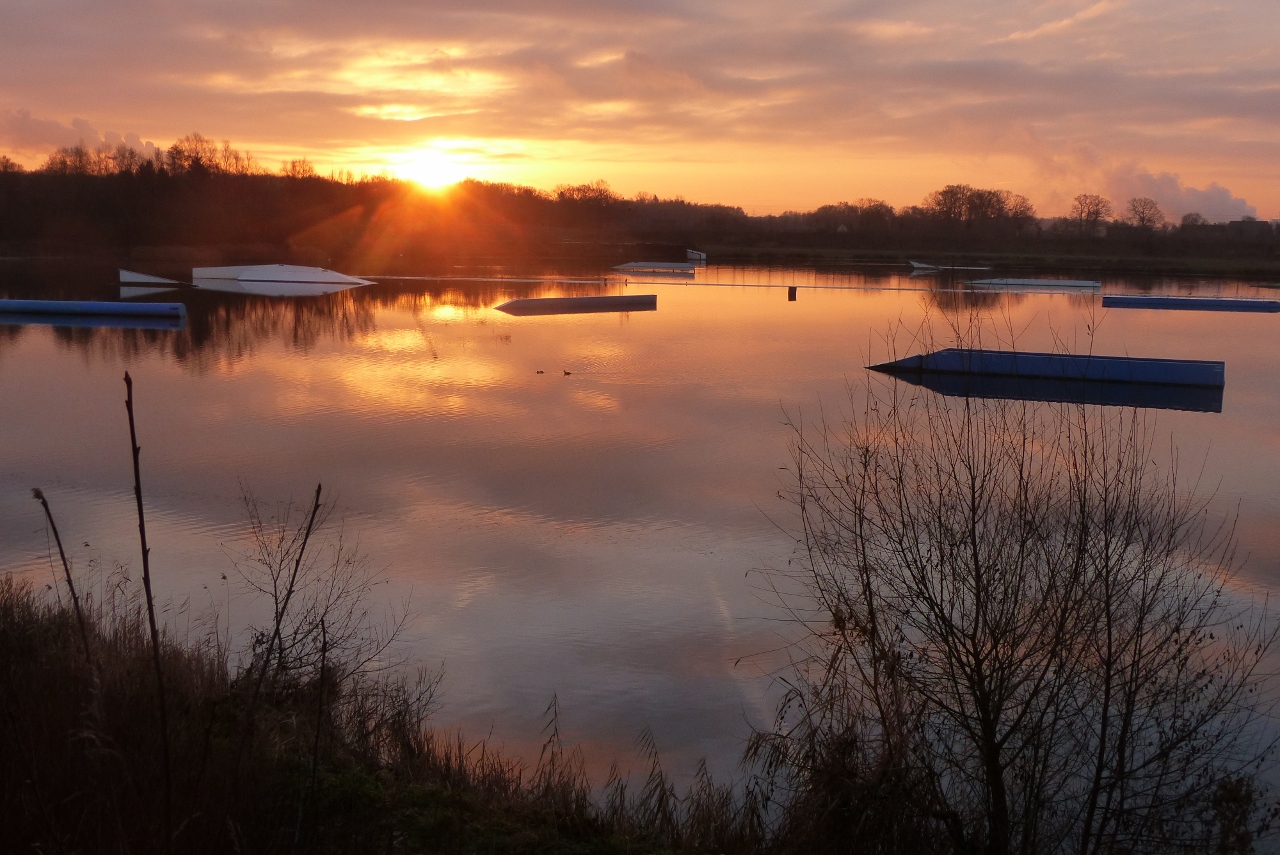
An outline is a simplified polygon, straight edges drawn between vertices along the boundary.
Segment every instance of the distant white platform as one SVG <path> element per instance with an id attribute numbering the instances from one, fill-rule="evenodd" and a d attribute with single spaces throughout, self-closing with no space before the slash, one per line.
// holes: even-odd
<path id="1" fill-rule="evenodd" d="M 631 262 L 617 265 L 612 269 L 624 272 L 640 272 L 676 274 L 694 274 L 698 265 L 692 263 L 672 262 Z"/>

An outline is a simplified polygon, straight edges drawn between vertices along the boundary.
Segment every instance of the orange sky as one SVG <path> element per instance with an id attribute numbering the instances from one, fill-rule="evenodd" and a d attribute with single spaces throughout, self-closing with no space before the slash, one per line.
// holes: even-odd
<path id="1" fill-rule="evenodd" d="M 1195 209 L 1211 217 L 1280 216 L 1280 82 L 1280 5 L 1271 0 L 1237 0 L 1228 6 L 1188 0 L 855 0 L 789 3 L 715 0 L 469 0 L 251 3 L 202 0 L 180 4 L 21 1 L 8 7 L 0 44 L 0 151 L 34 167 L 53 146 L 125 139 L 162 146 L 194 130 L 250 150 L 272 169 L 287 157 L 308 156 L 321 168 L 393 173 L 437 184 L 466 176 L 546 187 L 603 179 L 627 196 L 640 191 L 741 205 L 758 214 L 871 196 L 904 206 L 946 183 L 958 181 L 1026 193 L 1044 214 L 1061 213 L 1076 192 L 1101 192 L 1117 200 L 1150 194 L 1173 216 Z"/>

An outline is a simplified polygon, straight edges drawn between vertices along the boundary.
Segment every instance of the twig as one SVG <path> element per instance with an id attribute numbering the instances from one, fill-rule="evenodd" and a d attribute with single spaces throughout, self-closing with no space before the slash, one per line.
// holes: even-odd
<path id="1" fill-rule="evenodd" d="M 131 378 L 127 370 L 124 377 L 127 393 L 126 402 L 129 424 L 139 530 L 142 560 L 143 582 L 148 614 L 160 718 L 164 772 L 164 814 L 165 852 L 173 853 L 172 823 L 172 784 L 167 707 L 159 638 L 149 564 L 149 549 L 146 538 L 145 519 L 140 478 L 140 448 L 137 443 L 133 400 L 133 386 Z"/>
<path id="2" fill-rule="evenodd" d="M 326 671 L 328 647 L 328 639 L 326 621 L 322 616 L 320 622 L 321 640 L 319 681 L 315 728 L 313 740 L 309 786 L 299 807 L 298 819 L 294 835 L 294 851 L 297 851 L 305 814 L 311 811 L 316 791 L 321 738 L 324 720 L 326 693 Z"/>
<path id="3" fill-rule="evenodd" d="M 71 573 L 69 563 L 55 522 L 52 516 L 50 507 L 45 496 L 40 488 L 32 488 L 32 496 L 41 503 L 57 546 L 63 567 L 66 581 L 69 590 L 82 640 L 87 664 L 93 670 L 93 662 L 88 633 L 87 626 Z"/>
<path id="4" fill-rule="evenodd" d="M 282 626 L 293 594 L 294 594 L 305 553 L 321 504 L 322 484 L 317 484 L 313 505 L 303 537 L 298 549 L 291 575 L 285 590 L 283 600 L 277 608 L 274 618 L 273 632 L 264 652 L 262 667 L 256 678 L 247 709 L 233 773 L 233 789 L 237 790 L 241 760 L 252 732 L 257 703 L 269 669 L 273 652 L 277 643 L 282 643 Z"/>

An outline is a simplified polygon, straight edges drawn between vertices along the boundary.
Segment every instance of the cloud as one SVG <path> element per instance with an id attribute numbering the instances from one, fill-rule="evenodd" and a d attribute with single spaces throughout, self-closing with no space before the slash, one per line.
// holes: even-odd
<path id="1" fill-rule="evenodd" d="M 69 124 L 33 116 L 30 110 L 16 110 L 0 115 L 0 141 L 19 150 L 46 150 L 51 148 L 75 145 L 83 141 L 91 145 L 101 141 L 98 133 L 90 123 L 80 118 L 72 119 Z"/>
<path id="2" fill-rule="evenodd" d="M 1034 39 L 1046 35 L 1058 33 L 1073 27 L 1080 23 L 1100 17 L 1122 5 L 1118 0 L 1102 0 L 1071 16 L 1043 24 L 1033 29 L 1015 32 L 1005 37 L 1001 41 L 1014 41 Z"/>
<path id="3" fill-rule="evenodd" d="M 1257 216 L 1257 208 L 1242 198 L 1236 196 L 1227 188 L 1212 182 L 1203 189 L 1186 186 L 1178 175 L 1167 172 L 1156 174 L 1133 167 L 1113 171 L 1107 185 L 1109 194 L 1120 208 L 1131 198 L 1144 197 L 1154 199 L 1165 214 L 1175 220 L 1188 213 L 1195 212 L 1212 221 L 1238 220 L 1246 216 Z"/>
<path id="4" fill-rule="evenodd" d="M 129 127 L 166 142 L 194 130 L 270 157 L 309 156 L 318 162 L 376 170 L 394 154 L 458 139 L 560 154 L 567 171 L 582 152 L 595 152 L 590 170 L 614 162 L 689 163 L 688 181 L 728 164 L 763 188 L 779 163 L 848 163 L 844 175 L 871 180 L 885 158 L 916 161 L 900 171 L 932 179 L 951 164 L 949 179 L 1002 186 L 1035 173 L 1042 159 L 1092 147 L 1108 163 L 1139 162 L 1151 169 L 1228 185 L 1260 205 L 1280 206 L 1280 49 L 1271 35 L 1280 24 L 1274 0 L 1237 0 L 1226 10 L 1190 0 L 899 0 L 798 0 L 781 9 L 775 0 L 512 0 L 369 0 L 358 8 L 336 0 L 258 4 L 204 0 L 158 6 L 139 0 L 108 4 L 63 0 L 61 4 L 16 3 L 0 36 L 0 146 L 33 151 L 78 141 L 98 127 Z M 767 191 L 771 197 L 790 194 L 795 206 L 833 189 L 815 166 L 812 177 Z M 915 202 L 928 188 L 907 183 L 894 204 Z M 1094 176 L 1086 170 L 1060 179 L 1065 185 Z M 687 193 L 677 184 L 643 189 Z M 1035 185 L 1012 187 L 1035 197 Z"/>
<path id="5" fill-rule="evenodd" d="M 33 116 L 30 110 L 21 109 L 0 114 L 0 143 L 16 152 L 40 156 L 45 155 L 52 149 L 83 144 L 91 148 L 103 145 L 115 146 L 121 144 L 128 145 L 149 158 L 157 148 L 152 141 L 143 141 L 136 132 L 123 134 L 111 131 L 101 133 L 89 122 L 80 118 L 73 118 L 69 123 Z"/>

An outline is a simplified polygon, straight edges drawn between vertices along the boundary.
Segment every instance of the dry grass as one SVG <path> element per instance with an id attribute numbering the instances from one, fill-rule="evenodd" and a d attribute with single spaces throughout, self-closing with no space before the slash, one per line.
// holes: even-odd
<path id="1" fill-rule="evenodd" d="M 634 792 L 616 776 L 601 790 L 591 786 L 578 751 L 564 749 L 557 732 L 555 704 L 548 709 L 548 739 L 538 763 L 529 764 L 496 754 L 485 744 L 429 728 L 437 682 L 434 675 L 370 670 L 334 648 L 319 651 L 300 644 L 274 654 L 256 701 L 251 701 L 263 665 L 261 655 L 235 666 L 224 642 L 214 634 L 182 640 L 162 633 L 160 650 L 168 703 L 175 852 L 646 852 L 670 850 L 753 852 L 764 845 L 759 823 L 743 801 L 702 774 L 686 796 L 678 796 L 652 753 L 651 772 Z M 118 575 L 102 596 L 82 595 L 92 659 L 87 661 L 74 609 L 9 577 L 0 578 L 0 848 L 1 852 L 166 852 L 164 764 L 150 634 L 144 606 Z M 345 649 L 369 651 L 364 641 Z"/>

